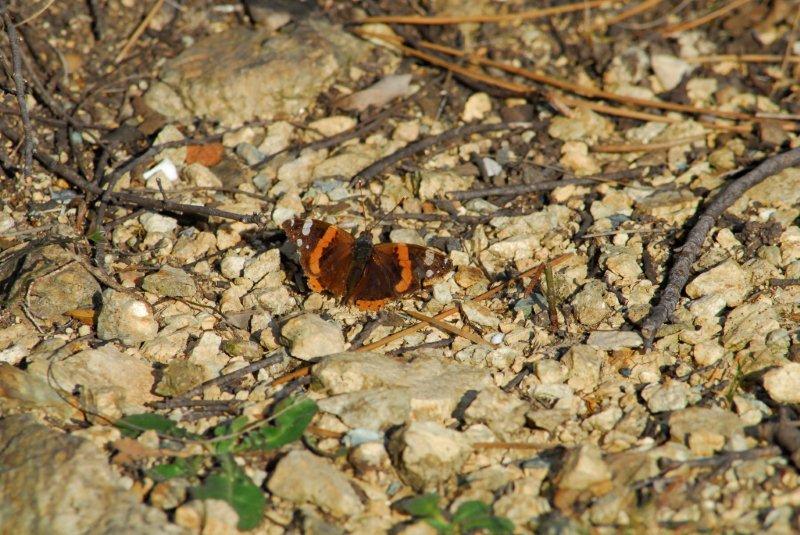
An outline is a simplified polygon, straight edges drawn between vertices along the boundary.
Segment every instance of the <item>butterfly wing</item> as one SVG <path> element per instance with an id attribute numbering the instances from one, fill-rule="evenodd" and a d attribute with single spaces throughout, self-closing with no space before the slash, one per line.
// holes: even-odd
<path id="1" fill-rule="evenodd" d="M 350 298 L 358 307 L 367 310 L 378 310 L 389 300 L 426 287 L 453 268 L 449 260 L 443 253 L 434 249 L 411 244 L 391 243 L 383 243 L 373 246 L 372 254 L 361 278 L 357 283 Z"/>
<path id="2" fill-rule="evenodd" d="M 298 249 L 301 266 L 308 279 L 308 286 L 315 292 L 327 291 L 341 298 L 346 292 L 346 280 L 352 262 L 355 240 L 351 234 L 333 225 L 314 219 L 293 218 L 284 222 L 282 226 L 288 237 Z"/>

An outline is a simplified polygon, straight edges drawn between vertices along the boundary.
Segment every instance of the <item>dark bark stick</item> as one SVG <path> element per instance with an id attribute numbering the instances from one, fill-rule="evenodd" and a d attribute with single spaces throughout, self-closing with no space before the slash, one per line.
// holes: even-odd
<path id="1" fill-rule="evenodd" d="M 150 198 L 122 191 L 110 193 L 109 200 L 112 204 L 123 205 L 129 205 L 158 212 L 168 211 L 207 217 L 218 217 L 247 223 L 262 224 L 265 217 L 257 213 L 245 215 L 203 206 L 184 204 L 165 200 Z M 59 176 L 85 193 L 95 196 L 100 196 L 106 190 L 86 180 L 73 170 L 38 151 L 34 151 L 34 156 L 44 168 Z M 10 129 L 0 125 L 0 132 L 15 143 L 19 143 L 19 136 Z"/>
<path id="2" fill-rule="evenodd" d="M 376 130 L 406 102 L 402 101 L 397 104 L 386 109 L 376 115 L 365 120 L 352 128 L 338 134 L 304 144 L 299 146 L 286 148 L 268 156 L 252 167 L 257 170 L 264 168 L 273 158 L 283 153 L 297 154 L 306 149 L 313 150 L 318 150 L 337 146 L 351 139 L 360 138 Z"/>
<path id="3" fill-rule="evenodd" d="M 16 97 L 18 104 L 23 127 L 24 136 L 23 157 L 23 176 L 27 176 L 30 174 L 36 141 L 31 122 L 27 104 L 25 100 L 26 90 L 25 83 L 22 73 L 23 68 L 19 37 L 13 22 L 11 18 L 6 11 L 6 5 L 2 9 L 2 17 L 9 40 L 10 44 L 13 69 L 13 76 L 16 92 Z"/>
<path id="4" fill-rule="evenodd" d="M 211 386 L 219 386 L 233 382 L 242 378 L 249 374 L 269 366 L 282 362 L 286 355 L 284 350 L 281 349 L 245 367 L 235 371 L 206 381 L 175 398 L 172 400 L 187 400 L 202 393 L 207 388 Z"/>
<path id="5" fill-rule="evenodd" d="M 447 193 L 449 197 L 459 200 L 466 200 L 494 196 L 519 195 L 551 190 L 566 185 L 588 186 L 595 185 L 605 182 L 623 181 L 638 178 L 642 175 L 646 168 L 638 167 L 637 168 L 594 176 L 545 181 L 531 184 L 524 184 L 474 190 L 455 191 Z"/>
<path id="6" fill-rule="evenodd" d="M 503 130 L 512 130 L 522 128 L 530 128 L 533 124 L 525 123 L 511 124 L 507 123 L 487 124 L 480 124 L 470 123 L 444 132 L 440 134 L 427 137 L 406 146 L 385 157 L 380 159 L 355 175 L 351 180 L 351 185 L 355 187 L 363 187 L 387 168 L 402 160 L 415 155 L 433 146 L 453 141 L 477 133 L 482 133 Z"/>
<path id="7" fill-rule="evenodd" d="M 641 333 L 645 341 L 645 348 L 650 349 L 656 333 L 676 307 L 681 293 L 691 274 L 691 266 L 699 255 L 706 237 L 718 217 L 749 189 L 769 177 L 787 168 L 800 163 L 800 147 L 772 156 L 744 175 L 728 184 L 706 207 L 688 234 L 685 243 L 678 251 L 668 277 L 668 282 L 661 294 L 658 304 L 654 306 L 649 315 L 642 323 Z"/>

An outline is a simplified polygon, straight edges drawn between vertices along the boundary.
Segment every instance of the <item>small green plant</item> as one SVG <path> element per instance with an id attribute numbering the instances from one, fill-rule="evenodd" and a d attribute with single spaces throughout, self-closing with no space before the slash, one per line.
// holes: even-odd
<path id="1" fill-rule="evenodd" d="M 453 515 L 449 515 L 439 507 L 440 497 L 437 493 L 430 493 L 402 501 L 398 508 L 416 518 L 423 520 L 434 528 L 442 535 L 465 535 L 481 530 L 493 535 L 500 535 L 513 534 L 514 524 L 506 518 L 492 515 L 490 507 L 481 501 L 467 501 L 461 504 Z"/>
<path id="2" fill-rule="evenodd" d="M 544 293 L 548 307 L 548 314 L 552 331 L 555 332 L 559 329 L 558 312 L 558 307 L 560 299 L 556 287 L 556 282 L 552 267 L 548 264 L 544 270 L 546 286 Z"/>
<path id="3" fill-rule="evenodd" d="M 190 489 L 192 496 L 198 499 L 220 499 L 230 504 L 239 516 L 238 529 L 243 530 L 253 529 L 260 523 L 265 505 L 265 498 L 260 489 L 235 462 L 233 455 L 249 452 L 274 450 L 301 438 L 317 410 L 315 402 L 306 398 L 288 398 L 275 405 L 271 418 L 248 423 L 246 417 L 240 416 L 211 430 L 212 437 L 208 438 L 189 432 L 164 416 L 149 413 L 126 416 L 115 423 L 124 436 L 135 438 L 145 431 L 151 430 L 156 432 L 163 438 L 201 443 L 213 460 L 213 468 L 200 478 L 205 456 L 180 457 L 176 450 L 176 455 L 170 462 L 159 464 L 149 469 L 146 474 L 157 482 L 176 477 L 182 477 L 203 479 L 201 484 Z"/>
<path id="4" fill-rule="evenodd" d="M 744 378 L 744 374 L 742 368 L 741 363 L 737 362 L 736 365 L 736 371 L 725 394 L 726 401 L 729 407 L 732 407 L 734 403 L 734 398 L 741 389 Z"/>

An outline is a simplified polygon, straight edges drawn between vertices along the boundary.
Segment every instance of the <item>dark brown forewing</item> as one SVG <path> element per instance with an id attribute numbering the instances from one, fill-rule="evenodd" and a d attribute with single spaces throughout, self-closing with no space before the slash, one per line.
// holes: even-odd
<path id="1" fill-rule="evenodd" d="M 452 264 L 449 258 L 442 252 L 436 249 L 417 245 L 407 244 L 409 251 L 409 258 L 411 262 L 414 275 L 415 281 L 419 281 L 419 286 L 423 287 L 431 285 L 443 276 L 452 270 Z"/>
<path id="2" fill-rule="evenodd" d="M 337 296 L 343 296 L 346 291 L 346 280 L 352 261 L 355 240 L 351 234 L 333 225 L 314 219 L 295 218 L 284 222 L 282 226 L 288 237 L 297 248 L 299 253 L 301 266 L 308 279 L 309 287 L 316 292 L 327 291 Z"/>
<path id="3" fill-rule="evenodd" d="M 409 244 L 385 243 L 374 246 L 371 258 L 367 265 L 363 275 L 354 289 L 351 301 L 361 308 L 371 310 L 377 310 L 390 299 L 404 295 L 420 289 L 449 271 L 451 267 L 449 260 L 444 254 L 433 249 Z"/>

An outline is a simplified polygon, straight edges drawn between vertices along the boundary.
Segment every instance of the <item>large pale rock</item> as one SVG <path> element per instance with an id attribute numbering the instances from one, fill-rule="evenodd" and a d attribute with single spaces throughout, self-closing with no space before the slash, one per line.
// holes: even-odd
<path id="1" fill-rule="evenodd" d="M 529 404 L 512 395 L 508 394 L 499 388 L 493 387 L 480 392 L 465 411 L 464 418 L 467 424 L 483 423 L 499 436 L 506 436 L 523 427 L 525 422 L 525 414 L 529 407 Z"/>
<path id="2" fill-rule="evenodd" d="M 124 413 L 130 413 L 144 410 L 143 404 L 156 398 L 151 393 L 154 384 L 153 370 L 145 360 L 120 352 L 107 345 L 96 349 L 87 349 L 78 353 L 54 360 L 36 359 L 30 365 L 27 371 L 38 376 L 64 391 L 71 392 L 80 384 L 84 395 L 98 399 L 111 399 L 110 404 Z"/>
<path id="3" fill-rule="evenodd" d="M 725 348 L 734 351 L 744 348 L 749 344 L 756 344 L 763 343 L 767 334 L 780 327 L 777 313 L 774 308 L 771 300 L 767 297 L 760 297 L 754 302 L 741 305 L 728 314 L 723 328 L 722 343 Z"/>
<path id="4" fill-rule="evenodd" d="M 326 321 L 316 314 L 307 313 L 288 320 L 281 328 L 281 336 L 288 341 L 290 355 L 303 360 L 309 360 L 319 357 L 344 351 L 346 346 L 341 327 L 334 323 Z"/>
<path id="5" fill-rule="evenodd" d="M 472 448 L 462 434 L 434 422 L 413 422 L 393 436 L 389 448 L 403 478 L 409 485 L 419 491 L 435 488 L 437 484 L 447 481 L 457 473 L 471 453 Z"/>
<path id="6" fill-rule="evenodd" d="M 352 428 L 384 429 L 414 420 L 444 421 L 450 418 L 456 407 L 468 391 L 480 391 L 493 385 L 491 378 L 485 371 L 432 358 L 420 357 L 407 364 L 377 353 L 357 353 L 353 352 L 325 357 L 312 371 L 313 377 L 320 382 L 330 396 L 317 402 L 322 410 L 336 415 Z"/>
<path id="7" fill-rule="evenodd" d="M 154 318 L 151 307 L 146 303 L 129 294 L 109 288 L 103 292 L 102 307 L 97 322 L 97 333 L 99 338 L 103 340 L 119 340 L 123 345 L 134 346 L 152 339 L 157 335 L 158 325 Z"/>
<path id="8" fill-rule="evenodd" d="M 739 417 L 732 412 L 716 408 L 692 407 L 669 414 L 669 422 L 670 438 L 683 443 L 690 434 L 702 431 L 712 432 L 727 437 L 741 432 L 743 424 Z"/>
<path id="9" fill-rule="evenodd" d="M 572 299 L 571 303 L 578 321 L 584 325 L 590 327 L 597 325 L 609 316 L 613 311 L 606 302 L 606 291 L 602 282 L 598 281 L 589 281 L 583 287 Z"/>
<path id="10" fill-rule="evenodd" d="M 600 369 L 605 355 L 605 353 L 587 345 L 578 344 L 569 349 L 562 359 L 562 361 L 567 367 L 569 371 L 567 383 L 570 387 L 577 391 L 591 391 L 596 387 L 600 376 Z"/>
<path id="11" fill-rule="evenodd" d="M 0 363 L 0 414 L 18 410 L 24 410 L 39 409 L 49 417 L 60 421 L 69 419 L 76 411 L 65 399 L 64 395 L 53 388 L 42 378 L 38 376 L 19 369 L 6 363 Z"/>
<path id="12" fill-rule="evenodd" d="M 89 441 L 54 431 L 37 423 L 30 416 L 11 416 L 0 421 L 0 467 L 0 487 L 3 497 L 0 501 L 0 525 L 3 533 L 70 535 L 79 533 L 148 535 L 154 533 L 168 535 L 189 533 L 183 529 L 170 523 L 163 512 L 141 504 L 139 495 L 127 490 L 119 475 L 109 467 L 106 454 Z"/>
<path id="13" fill-rule="evenodd" d="M 166 265 L 158 271 L 149 275 L 144 278 L 142 286 L 144 290 L 159 296 L 168 297 L 193 297 L 197 290 L 195 282 L 191 275 L 181 269 Z"/>
<path id="14" fill-rule="evenodd" d="M 771 370 L 766 373 L 763 378 L 763 383 L 764 387 L 771 398 L 778 403 L 795 404 L 800 402 L 800 363 L 793 362 L 789 362 L 780 367 Z"/>
<path id="15" fill-rule="evenodd" d="M 101 291 L 100 286 L 91 274 L 78 264 L 73 264 L 61 270 L 57 270 L 33 282 L 28 295 L 29 310 L 32 315 L 45 320 L 56 320 L 63 314 L 71 310 L 85 308 L 92 308 L 94 299 Z"/>
<path id="16" fill-rule="evenodd" d="M 686 293 L 694 299 L 710 295 L 720 295 L 729 307 L 738 306 L 750 292 L 752 288 L 749 275 L 734 260 L 730 259 L 711 269 L 699 275 L 686 286 Z"/>
<path id="17" fill-rule="evenodd" d="M 188 120 L 196 116 L 216 119 L 227 125 L 237 125 L 253 119 L 280 116 L 294 117 L 313 104 L 319 94 L 327 89 L 342 72 L 346 72 L 354 62 L 364 58 L 370 47 L 340 29 L 318 19 L 306 19 L 288 31 L 275 35 L 272 31 L 238 29 L 212 35 L 201 40 L 166 64 L 159 78 L 144 97 L 148 105 L 172 120 Z"/>
<path id="18" fill-rule="evenodd" d="M 310 503 L 337 517 L 351 516 L 362 512 L 364 507 L 346 476 L 334 467 L 330 461 L 316 456 L 306 451 L 291 451 L 277 465 L 268 483 L 269 491 L 296 504 Z"/>
<path id="19" fill-rule="evenodd" d="M 596 484 L 608 481 L 611 477 L 611 471 L 603 459 L 602 453 L 597 446 L 590 444 L 585 444 L 569 451 L 566 456 L 561 470 L 557 477 L 557 485 L 559 489 L 576 490 L 585 490 Z"/>

